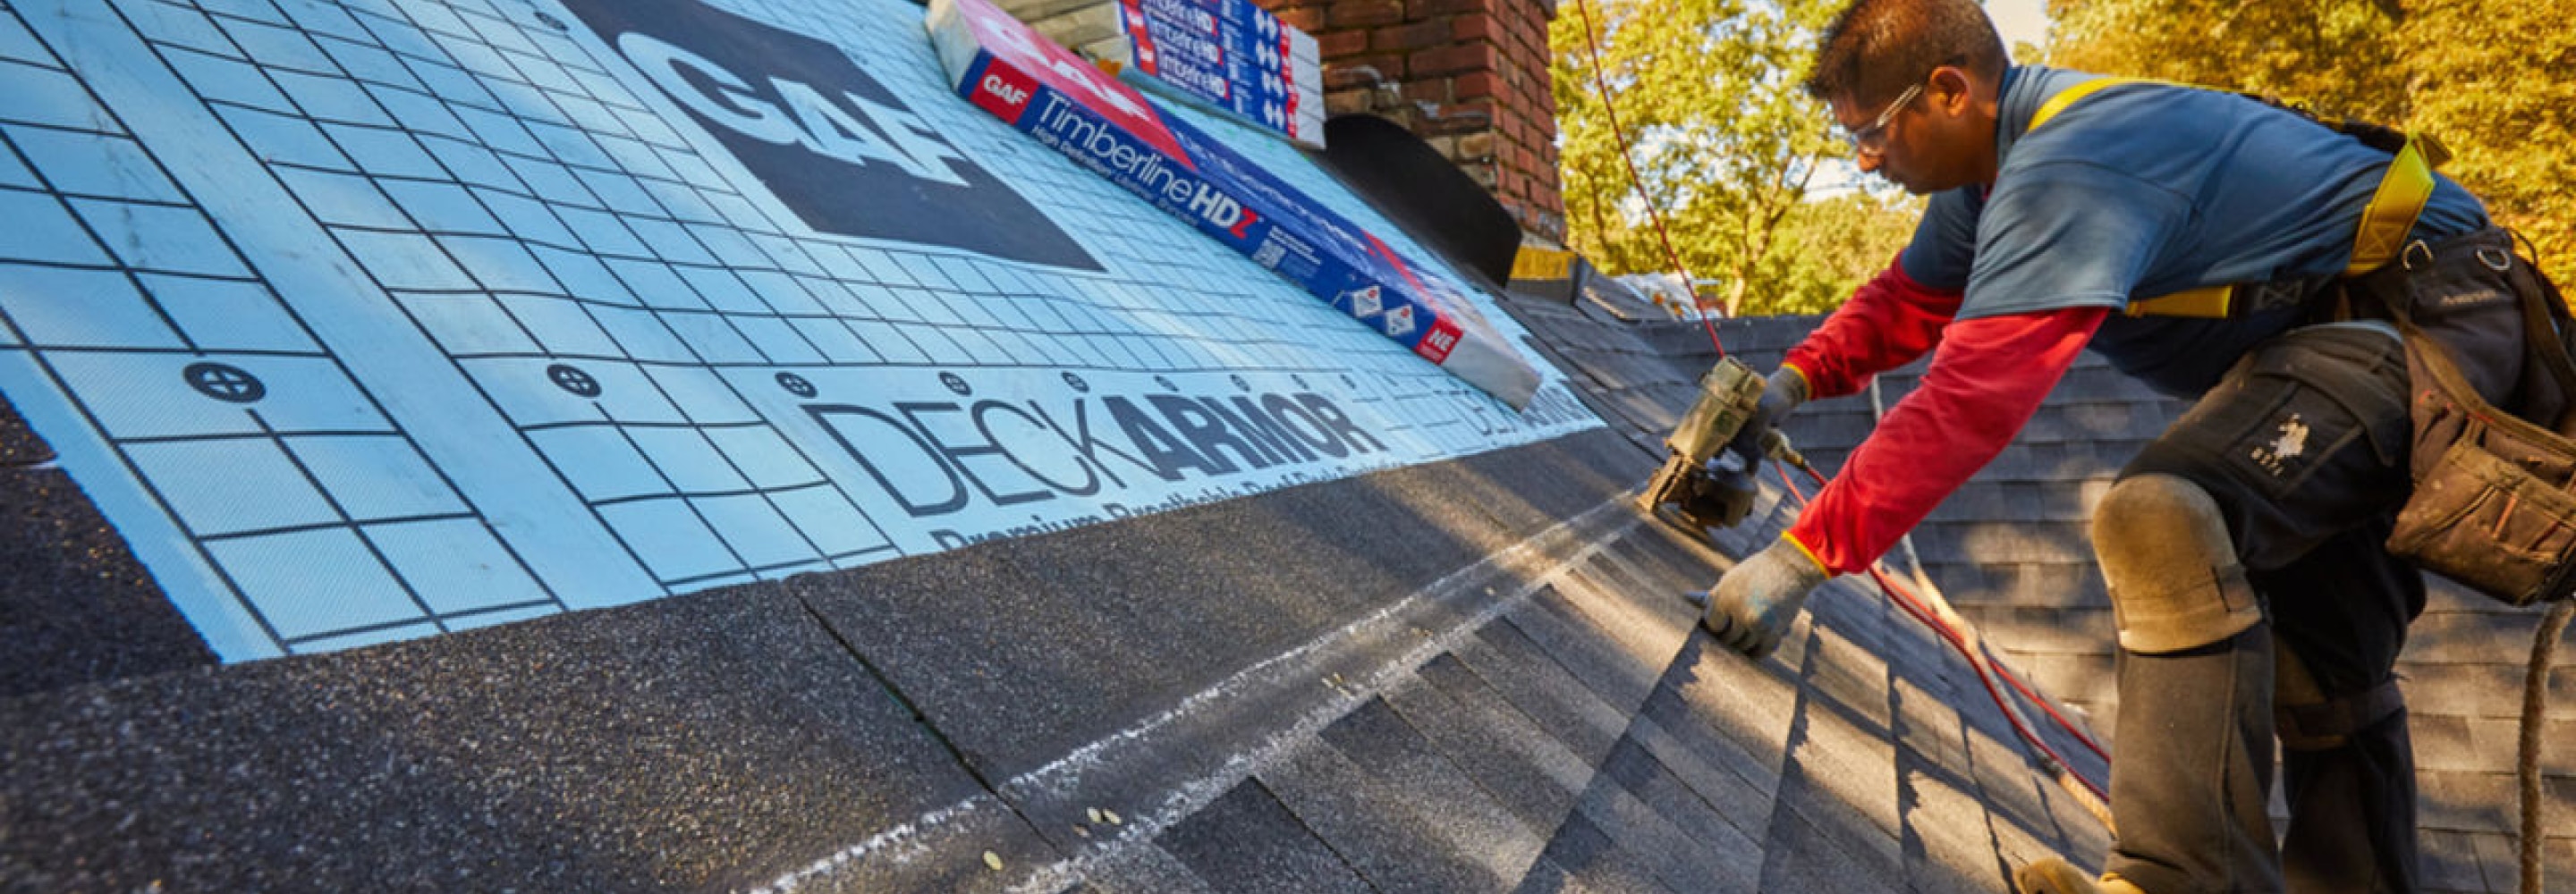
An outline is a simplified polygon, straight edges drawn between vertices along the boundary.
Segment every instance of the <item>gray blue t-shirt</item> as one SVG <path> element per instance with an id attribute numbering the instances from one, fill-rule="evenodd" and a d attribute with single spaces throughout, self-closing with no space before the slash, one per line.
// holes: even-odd
<path id="1" fill-rule="evenodd" d="M 2050 96 L 2096 75 L 2027 65 L 2007 70 L 1998 113 L 1999 174 L 1991 189 L 1975 185 L 1934 196 L 1902 260 L 1907 274 L 1930 288 L 1966 289 L 1958 319 L 2077 307 L 2125 308 L 2130 301 L 2204 286 L 2333 275 L 2348 263 L 2358 221 L 2391 159 L 2387 155 L 2294 114 L 2234 94 L 2153 84 L 2115 85 L 2072 104 L 2035 132 L 2028 121 Z M 2297 308 L 2230 320 L 2110 316 L 2090 346 L 2119 368 L 2169 393 L 2190 396 L 2206 391 L 2248 347 L 2297 323 Z M 2486 227 L 2484 206 L 2449 178 L 2437 176 L 2437 189 L 2416 223 L 2415 235 L 2433 240 Z"/>

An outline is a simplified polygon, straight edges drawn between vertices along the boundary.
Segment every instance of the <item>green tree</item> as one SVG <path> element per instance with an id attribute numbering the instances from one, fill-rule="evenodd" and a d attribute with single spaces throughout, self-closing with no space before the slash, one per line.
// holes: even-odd
<path id="1" fill-rule="evenodd" d="M 1892 189 L 1871 191 L 1855 190 L 1838 196 L 1802 202 L 1783 222 L 1780 251 L 1774 253 L 1771 263 L 1780 265 L 1769 280 L 1779 285 L 1764 313 L 1825 313 L 1840 305 L 1855 288 L 1884 269 L 1910 239 L 1924 203 Z"/>
<path id="2" fill-rule="evenodd" d="M 1571 246 L 1613 273 L 1667 271 L 1671 262 L 1632 181 L 1596 82 L 1592 47 L 1598 44 L 1600 78 L 1608 84 L 1646 192 L 1663 214 L 1673 249 L 1692 275 L 1720 282 L 1714 301 L 1728 314 L 1820 309 L 1813 296 L 1854 286 L 1842 258 L 1810 258 L 1806 248 L 1836 247 L 1828 221 L 1797 226 L 1821 170 L 1843 147 L 1829 133 L 1830 118 L 1799 87 L 1816 32 L 1842 4 L 1837 0 L 1579 0 L 1561 7 L 1550 32 Z M 1882 203 L 1862 202 L 1855 209 L 1877 210 Z M 1868 268 L 1884 266 L 1884 252 Z"/>
<path id="3" fill-rule="evenodd" d="M 2576 274 L 2576 116 L 2576 0 L 2335 0 L 2227 2 L 2216 0 L 2052 0 L 2050 63 L 2111 74 L 2147 76 L 2301 100 L 2323 114 L 2381 121 L 2437 136 L 2455 157 L 2444 170 L 2487 200 L 2493 217 L 2533 239 L 2553 277 L 2565 283 Z"/>

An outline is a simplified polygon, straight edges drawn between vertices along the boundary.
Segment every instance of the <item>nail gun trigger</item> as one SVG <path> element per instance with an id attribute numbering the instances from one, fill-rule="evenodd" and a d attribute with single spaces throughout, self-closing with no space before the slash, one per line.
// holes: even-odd
<path id="1" fill-rule="evenodd" d="M 1708 466 L 1710 470 L 1727 474 L 1739 473 L 1745 471 L 1748 465 L 1742 454 L 1735 450 L 1722 449 L 1710 459 Z"/>

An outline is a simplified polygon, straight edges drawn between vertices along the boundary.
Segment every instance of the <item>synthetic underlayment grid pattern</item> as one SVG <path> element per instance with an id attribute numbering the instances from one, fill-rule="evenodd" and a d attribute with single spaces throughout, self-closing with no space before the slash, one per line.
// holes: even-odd
<path id="1" fill-rule="evenodd" d="M 738 164 L 636 87 L 633 74 L 559 10 L 506 0 L 116 0 L 0 3 L 0 380 L 135 544 L 183 611 L 227 660 L 360 645 L 930 551 L 988 535 L 1100 519 L 1099 505 L 1028 513 L 1040 489 L 989 486 L 1015 473 L 1054 486 L 1083 473 L 1119 479 L 1107 465 L 953 449 L 947 460 L 818 456 L 842 436 L 787 431 L 812 401 L 910 401 L 908 435 L 954 442 L 1005 414 L 1077 447 L 1077 421 L 1054 416 L 1099 391 L 1323 394 L 1384 442 L 1375 453 L 1186 490 L 1138 474 L 1130 505 L 1172 505 L 1526 442 L 1597 424 L 1550 383 L 1533 413 L 1517 415 L 950 95 L 908 4 L 778 0 L 735 11 L 844 48 L 906 106 L 918 130 L 940 135 L 1065 227 L 1107 270 L 1097 273 L 1002 261 L 959 250 L 817 236 L 780 216 Z M 1287 147 L 1203 116 L 1190 117 L 1415 257 L 1427 256 Z M 969 466 L 989 503 L 930 532 L 909 482 Z M 934 423 L 980 388 L 1017 408 Z"/>

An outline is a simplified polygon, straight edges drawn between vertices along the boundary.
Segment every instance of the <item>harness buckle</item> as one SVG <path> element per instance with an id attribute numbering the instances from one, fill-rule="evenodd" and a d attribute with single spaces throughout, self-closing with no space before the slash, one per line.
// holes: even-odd
<path id="1" fill-rule="evenodd" d="M 2402 268 L 2409 271 L 2417 269 L 2417 254 L 2421 253 L 2423 263 L 2428 266 L 2434 261 L 2434 255 L 2428 244 L 2420 238 L 2409 242 L 2401 252 L 2399 260 Z"/>
<path id="2" fill-rule="evenodd" d="M 2476 258 L 2491 270 L 2499 273 L 2508 271 L 2511 266 L 2512 258 L 2509 252 L 2492 246 L 2482 246 L 2475 251 Z"/>

